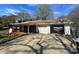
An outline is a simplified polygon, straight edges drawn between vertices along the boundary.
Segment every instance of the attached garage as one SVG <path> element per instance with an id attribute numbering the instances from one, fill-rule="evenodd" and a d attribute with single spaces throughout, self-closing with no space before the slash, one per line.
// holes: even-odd
<path id="1" fill-rule="evenodd" d="M 50 25 L 42 25 L 38 26 L 38 29 L 39 33 L 45 34 L 49 34 L 50 32 Z"/>
<path id="2" fill-rule="evenodd" d="M 39 33 L 47 34 L 54 33 L 64 34 L 64 24 L 51 24 L 47 25 L 42 25 L 38 26 Z"/>

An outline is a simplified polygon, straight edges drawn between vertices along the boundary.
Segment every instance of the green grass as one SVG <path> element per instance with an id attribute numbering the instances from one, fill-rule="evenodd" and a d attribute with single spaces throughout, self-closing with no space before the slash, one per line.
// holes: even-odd
<path id="1" fill-rule="evenodd" d="M 2 29 L 4 30 L 0 30 L 0 34 L 8 34 L 8 29 Z"/>
<path id="2" fill-rule="evenodd" d="M 1 30 L 0 31 L 0 44 L 3 44 L 14 39 L 19 37 L 20 36 L 10 35 L 8 34 L 8 30 L 10 29 L 5 29 L 5 28 Z"/>
<path id="3" fill-rule="evenodd" d="M 0 38 L 4 38 L 8 36 L 8 29 L 2 29 L 4 30 L 0 30 Z"/>
<path id="4" fill-rule="evenodd" d="M 2 44 L 8 41 L 12 40 L 16 38 L 16 36 L 10 35 L 8 35 L 8 29 L 2 29 L 4 30 L 0 30 L 0 44 Z"/>

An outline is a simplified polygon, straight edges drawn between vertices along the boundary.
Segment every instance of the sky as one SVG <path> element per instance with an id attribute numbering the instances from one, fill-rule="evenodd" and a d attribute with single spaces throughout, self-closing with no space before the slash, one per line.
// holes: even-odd
<path id="1" fill-rule="evenodd" d="M 24 12 L 28 13 L 33 16 L 35 11 L 37 8 L 38 4 L 0 4 L 0 16 L 9 15 L 13 14 L 16 15 L 17 13 Z M 71 10 L 72 11 L 75 7 L 79 6 L 76 4 L 50 4 L 50 8 L 52 9 L 53 14 L 53 18 L 57 18 L 61 16 L 67 16 Z"/>

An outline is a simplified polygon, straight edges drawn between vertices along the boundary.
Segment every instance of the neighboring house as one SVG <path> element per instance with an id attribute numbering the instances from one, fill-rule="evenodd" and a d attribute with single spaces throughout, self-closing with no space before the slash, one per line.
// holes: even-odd
<path id="1" fill-rule="evenodd" d="M 30 21 L 18 23 L 16 23 L 10 24 L 21 32 L 32 33 L 40 33 L 45 34 L 56 33 L 60 33 L 64 34 L 64 23 L 59 22 L 56 20 L 33 20 L 35 21 Z"/>

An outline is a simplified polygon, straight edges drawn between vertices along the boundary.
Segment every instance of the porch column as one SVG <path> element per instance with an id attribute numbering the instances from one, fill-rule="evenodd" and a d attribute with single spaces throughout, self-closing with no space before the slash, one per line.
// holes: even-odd
<path id="1" fill-rule="evenodd" d="M 37 24 L 36 27 L 36 33 L 39 33 L 38 26 Z"/>
<path id="2" fill-rule="evenodd" d="M 29 33 L 29 25 L 26 27 L 28 27 L 27 29 L 28 31 L 28 35 Z"/>

